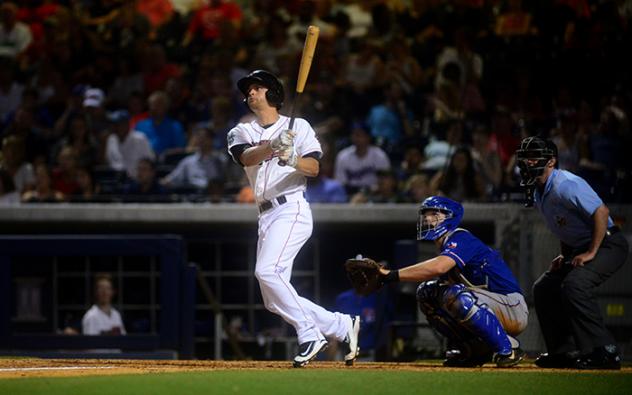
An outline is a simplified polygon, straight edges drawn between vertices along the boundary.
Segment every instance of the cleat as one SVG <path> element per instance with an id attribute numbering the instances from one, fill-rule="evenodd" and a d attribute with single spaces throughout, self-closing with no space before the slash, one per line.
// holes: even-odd
<path id="1" fill-rule="evenodd" d="M 508 368 L 516 365 L 525 357 L 526 353 L 522 349 L 518 348 L 514 348 L 511 353 L 507 355 L 499 354 L 495 354 L 493 358 L 493 362 L 496 363 L 497 367 L 502 368 Z"/>
<path id="2" fill-rule="evenodd" d="M 345 365 L 348 366 L 353 366 L 354 362 L 359 354 L 360 350 L 359 343 L 360 319 L 360 316 L 356 315 L 357 316 L 351 316 L 351 326 L 343 343 L 346 348 L 347 352 L 344 357 Z"/>
<path id="3" fill-rule="evenodd" d="M 327 340 L 321 339 L 322 340 L 311 341 L 300 344 L 298 352 L 293 361 L 293 367 L 296 368 L 304 367 L 305 366 L 318 355 L 319 352 L 323 351 L 327 348 L 328 344 Z"/>

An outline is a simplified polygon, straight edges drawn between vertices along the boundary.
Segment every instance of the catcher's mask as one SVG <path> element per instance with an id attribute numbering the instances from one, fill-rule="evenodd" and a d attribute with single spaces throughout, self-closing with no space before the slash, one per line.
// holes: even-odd
<path id="1" fill-rule="evenodd" d="M 519 168 L 521 179 L 520 186 L 529 186 L 534 185 L 538 177 L 543 174 L 548 163 L 551 159 L 557 157 L 557 147 L 551 140 L 544 140 L 538 137 L 528 137 L 523 139 L 518 150 L 516 152 L 517 165 Z"/>
<path id="2" fill-rule="evenodd" d="M 441 237 L 448 232 L 457 228 L 462 219 L 464 210 L 461 204 L 448 198 L 439 196 L 433 196 L 424 200 L 420 206 L 417 227 L 417 240 L 435 240 Z M 424 213 L 430 211 L 439 212 L 444 214 L 445 218 L 433 224 L 424 221 Z"/>
<path id="3" fill-rule="evenodd" d="M 284 90 L 283 86 L 277 77 L 273 74 L 264 70 L 255 70 L 246 76 L 240 79 L 237 83 L 238 88 L 247 99 L 248 95 L 248 88 L 253 84 L 259 84 L 267 88 L 266 99 L 270 105 L 279 109 L 283 106 L 284 100 Z"/>

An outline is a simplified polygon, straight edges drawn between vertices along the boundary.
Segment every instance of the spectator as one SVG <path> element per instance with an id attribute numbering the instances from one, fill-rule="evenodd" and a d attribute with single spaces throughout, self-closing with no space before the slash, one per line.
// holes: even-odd
<path id="1" fill-rule="evenodd" d="M 118 59 L 118 71 L 117 76 L 108 92 L 108 102 L 116 108 L 124 107 L 129 101 L 131 96 L 136 92 L 144 92 L 144 80 L 142 74 L 137 71 L 133 62 L 126 58 Z"/>
<path id="2" fill-rule="evenodd" d="M 235 27 L 239 29 L 241 24 L 242 16 L 241 8 L 236 4 L 230 1 L 218 0 L 210 0 L 208 4 L 203 6 L 196 10 L 191 19 L 186 33 L 182 42 L 182 46 L 188 46 L 194 39 L 199 38 L 202 42 L 210 43 L 219 38 L 221 33 L 221 27 L 223 23 L 231 23 Z"/>
<path id="3" fill-rule="evenodd" d="M 149 21 L 154 29 L 156 29 L 161 25 L 170 19 L 174 11 L 174 7 L 169 0 L 136 0 L 136 8 L 137 12 L 145 16 Z"/>
<path id="4" fill-rule="evenodd" d="M 20 194 L 15 188 L 13 180 L 11 176 L 8 172 L 3 169 L 0 169 L 0 206 L 14 205 L 20 203 Z"/>
<path id="5" fill-rule="evenodd" d="M 351 140 L 353 145 L 341 150 L 336 157 L 335 166 L 335 179 L 344 185 L 348 193 L 353 193 L 358 192 L 362 187 L 369 190 L 377 185 L 377 171 L 390 169 L 390 160 L 384 151 L 380 148 L 371 144 L 371 137 L 366 127 L 356 124 L 351 133 Z"/>
<path id="6" fill-rule="evenodd" d="M 211 114 L 210 128 L 215 132 L 214 147 L 217 149 L 226 149 L 227 135 L 231 128 L 236 122 L 233 116 L 233 108 L 229 99 L 220 96 L 213 99 L 211 106 Z"/>
<path id="7" fill-rule="evenodd" d="M 23 94 L 24 86 L 15 79 L 15 71 L 14 73 L 15 64 L 12 60 L 0 57 L 0 126 L 7 121 L 7 117 L 12 113 L 16 111 L 20 104 Z M 2 31 L 0 27 L 0 35 Z M 0 39 L 0 43 L 2 43 L 1 38 Z"/>
<path id="8" fill-rule="evenodd" d="M 367 203 L 401 203 L 407 201 L 398 190 L 398 183 L 395 174 L 392 170 L 381 170 L 377 172 L 377 184 L 375 188 L 371 190 L 363 190 L 357 193 L 351 198 L 350 203 L 354 204 Z"/>
<path id="9" fill-rule="evenodd" d="M 387 54 L 386 70 L 389 80 L 398 85 L 402 92 L 408 96 L 413 95 L 421 83 L 422 79 L 422 71 L 416 59 L 410 54 L 410 50 L 407 44 L 405 37 L 397 37 L 390 41 L 389 46 L 389 50 Z"/>
<path id="10" fill-rule="evenodd" d="M 380 146 L 388 152 L 393 152 L 397 151 L 399 142 L 403 137 L 412 135 L 412 111 L 408 108 L 401 88 L 398 84 L 392 83 L 388 85 L 385 94 L 385 100 L 381 103 L 371 107 L 367 120 L 367 124 L 369 127 L 372 135 Z"/>
<path id="11" fill-rule="evenodd" d="M 165 190 L 163 186 L 159 184 L 156 178 L 156 165 L 154 161 L 148 158 L 144 158 L 138 161 L 137 172 L 137 176 L 124 190 L 124 194 L 127 195 L 127 201 L 132 201 L 136 199 L 143 201 L 151 200 L 153 199 L 160 200 L 160 196 L 165 194 Z"/>
<path id="12" fill-rule="evenodd" d="M 5 2 L 0 7 L 0 57 L 9 57 L 20 61 L 22 57 L 32 41 L 32 35 L 30 29 L 26 24 L 18 21 L 16 16 L 19 8 L 12 2 Z"/>
<path id="13" fill-rule="evenodd" d="M 475 167 L 479 170 L 485 185 L 485 189 L 487 196 L 492 196 L 499 190 L 502 180 L 503 174 L 503 170 L 501 161 L 497 151 L 493 147 L 490 141 L 489 129 L 483 127 L 479 127 L 474 130 L 472 137 L 472 157 L 475 163 Z"/>
<path id="14" fill-rule="evenodd" d="M 186 145 L 186 139 L 182 124 L 167 115 L 169 108 L 169 99 L 165 92 L 161 91 L 156 91 L 148 98 L 149 112 L 149 116 L 147 119 L 140 121 L 136 124 L 136 130 L 145 134 L 151 145 L 156 155 L 160 155 L 176 151 L 181 151 Z"/>
<path id="15" fill-rule="evenodd" d="M 96 88 L 87 88 L 84 93 L 84 98 L 82 104 L 84 110 L 88 121 L 89 126 L 94 136 L 99 137 L 102 133 L 108 129 L 109 125 L 104 105 L 105 97 L 103 90 Z"/>
<path id="16" fill-rule="evenodd" d="M 463 124 L 461 121 L 452 120 L 445 125 L 447 129 L 445 133 L 445 141 L 433 135 L 430 141 L 424 149 L 424 155 L 425 159 L 422 165 L 422 168 L 427 171 L 435 172 L 446 167 L 450 157 L 454 152 L 456 148 L 462 144 Z"/>
<path id="17" fill-rule="evenodd" d="M 515 36 L 521 36 L 534 33 L 535 29 L 532 25 L 532 16 L 530 13 L 523 10 L 522 0 L 510 0 L 508 3 L 508 9 L 499 15 L 496 20 L 495 31 L 496 35 L 508 37 Z"/>
<path id="18" fill-rule="evenodd" d="M 569 110 L 561 112 L 558 117 L 559 128 L 553 132 L 554 135 L 552 140 L 558 148 L 558 158 L 559 168 L 575 173 L 577 173 L 579 165 L 579 149 L 578 136 L 577 113 L 573 110 Z"/>
<path id="19" fill-rule="evenodd" d="M 22 193 L 22 202 L 59 202 L 63 200 L 65 196 L 59 191 L 52 188 L 50 171 L 45 164 L 38 164 L 35 168 L 35 189 Z"/>
<path id="20" fill-rule="evenodd" d="M 236 196 L 234 200 L 238 203 L 245 204 L 254 204 L 255 202 L 255 198 L 253 189 L 248 185 L 244 185 L 240 190 Z"/>
<path id="21" fill-rule="evenodd" d="M 34 114 L 28 108 L 20 107 L 15 111 L 15 116 L 5 130 L 4 135 L 14 135 L 18 137 L 24 142 L 24 146 L 26 151 L 25 156 L 26 160 L 34 164 L 40 162 L 46 162 L 50 153 L 50 147 L 52 144 L 52 139 L 49 133 L 45 130 L 37 128 L 34 124 Z"/>
<path id="22" fill-rule="evenodd" d="M 146 93 L 150 94 L 155 92 L 164 90 L 167 82 L 170 78 L 179 77 L 182 73 L 180 68 L 177 64 L 168 62 L 165 52 L 162 46 L 158 45 L 153 45 L 145 51 L 143 81 Z"/>
<path id="23" fill-rule="evenodd" d="M 447 169 L 438 172 L 431 181 L 432 195 L 438 194 L 459 201 L 482 201 L 485 197 L 485 193 L 482 179 L 480 175 L 474 167 L 474 163 L 469 148 L 458 148 L 453 154 Z"/>
<path id="24" fill-rule="evenodd" d="M 338 181 L 328 177 L 321 171 L 317 177 L 311 177 L 307 179 L 307 183 L 306 200 L 311 203 L 346 203 L 348 199 L 344 186 Z"/>
<path id="25" fill-rule="evenodd" d="M 409 202 L 412 203 L 418 204 L 423 201 L 428 197 L 432 195 L 430 186 L 430 182 L 428 176 L 424 174 L 415 174 L 410 177 L 406 182 L 404 188 L 404 192 Z"/>
<path id="26" fill-rule="evenodd" d="M 216 184 L 223 181 L 227 159 L 224 155 L 222 151 L 218 151 L 213 148 L 214 135 L 213 131 L 207 128 L 196 129 L 195 134 L 199 145 L 197 149 L 197 152 L 186 157 L 179 162 L 176 168 L 161 180 L 161 184 L 170 187 L 184 187 L 201 189 L 208 188 L 210 183 Z"/>
<path id="27" fill-rule="evenodd" d="M 22 139 L 14 135 L 4 138 L 0 158 L 0 168 L 12 177 L 12 183 L 13 187 L 18 193 L 22 193 L 34 187 L 35 183 L 35 178 L 32 165 L 24 161 L 25 151 L 24 143 Z"/>
<path id="28" fill-rule="evenodd" d="M 120 314 L 112 305 L 112 301 L 115 295 L 115 291 L 113 285 L 111 276 L 106 274 L 100 274 L 95 277 L 94 290 L 95 304 L 85 313 L 82 319 L 82 334 L 87 335 L 126 335 L 126 331 Z"/>
<path id="29" fill-rule="evenodd" d="M 281 65 L 286 62 L 294 59 L 301 49 L 301 43 L 294 37 L 289 36 L 287 31 L 288 21 L 280 15 L 276 14 L 272 16 L 268 26 L 266 39 L 258 44 L 255 57 L 256 63 L 262 65 L 262 68 L 270 71 L 276 75 L 281 72 Z"/>
<path id="30" fill-rule="evenodd" d="M 52 170 L 52 184 L 54 189 L 59 191 L 66 196 L 70 195 L 76 192 L 79 188 L 77 181 L 77 157 L 73 148 L 69 146 L 64 146 L 59 152 L 57 159 L 57 167 Z"/>
<path id="31" fill-rule="evenodd" d="M 129 177 L 136 180 L 137 174 L 138 162 L 143 158 L 148 158 L 153 160 L 155 157 L 154 153 L 145 134 L 140 132 L 131 130 L 129 124 L 130 120 L 129 113 L 125 110 L 119 110 L 110 114 L 109 118 L 112 123 L 112 133 L 108 136 L 106 150 L 106 157 L 109 165 L 112 169 L 120 171 L 125 171 Z"/>
<path id="32" fill-rule="evenodd" d="M 71 147 L 76 156 L 78 166 L 87 167 L 91 167 L 95 164 L 97 152 L 97 144 L 92 135 L 87 117 L 80 113 L 70 118 L 68 122 L 68 126 L 64 136 L 57 144 L 53 150 L 55 158 L 63 147 Z"/>
<path id="33" fill-rule="evenodd" d="M 87 202 L 94 201 L 99 192 L 99 186 L 94 183 L 93 177 L 91 173 L 88 169 L 84 168 L 77 168 L 76 175 L 78 188 L 70 197 L 71 201 L 76 202 Z"/>
<path id="34" fill-rule="evenodd" d="M 404 158 L 400 164 L 399 168 L 397 170 L 397 176 L 400 181 L 404 181 L 408 180 L 412 176 L 418 174 L 425 172 L 424 171 L 422 166 L 424 157 L 419 147 L 415 146 L 407 147 L 404 154 Z"/>

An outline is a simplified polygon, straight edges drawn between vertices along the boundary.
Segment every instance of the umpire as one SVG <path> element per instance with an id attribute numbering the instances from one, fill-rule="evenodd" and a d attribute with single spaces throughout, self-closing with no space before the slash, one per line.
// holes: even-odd
<path id="1" fill-rule="evenodd" d="M 561 254 L 552 261 L 550 269 L 536 281 L 533 288 L 536 311 L 548 352 L 541 355 L 535 362 L 537 366 L 544 368 L 609 369 L 620 369 L 620 360 L 613 336 L 605 327 L 594 293 L 595 289 L 614 274 L 624 263 L 628 254 L 628 243 L 618 227 L 614 225 L 606 206 L 586 181 L 570 172 L 558 169 L 557 148 L 553 142 L 536 137 L 528 137 L 523 140 L 517 152 L 517 159 L 523 186 L 527 188 L 527 201 L 531 200 L 543 216 L 549 229 L 561 240 Z"/>

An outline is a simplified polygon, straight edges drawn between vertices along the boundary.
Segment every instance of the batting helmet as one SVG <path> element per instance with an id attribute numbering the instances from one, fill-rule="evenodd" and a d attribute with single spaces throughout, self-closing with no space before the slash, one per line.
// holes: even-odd
<path id="1" fill-rule="evenodd" d="M 267 100 L 270 105 L 280 109 L 284 102 L 284 90 L 283 86 L 277 77 L 268 71 L 262 70 L 255 70 L 246 76 L 240 79 L 237 83 L 238 88 L 247 98 L 248 94 L 248 89 L 251 84 L 259 84 L 267 88 L 266 97 Z"/>
<path id="2" fill-rule="evenodd" d="M 543 174 L 549 160 L 553 158 L 557 158 L 557 146 L 551 141 L 534 136 L 523 139 L 518 150 L 516 152 L 516 156 L 517 164 L 519 168 L 521 177 L 521 186 L 527 186 L 535 184 L 537 178 Z"/>
<path id="3" fill-rule="evenodd" d="M 435 240 L 441 237 L 448 232 L 457 228 L 462 219 L 464 211 L 463 207 L 460 203 L 445 197 L 437 196 L 431 196 L 423 201 L 419 210 L 419 214 L 417 226 L 417 240 Z M 423 222 L 423 213 L 430 210 L 434 211 L 438 211 L 445 214 L 445 219 L 439 223 L 435 224 L 428 224 Z"/>

